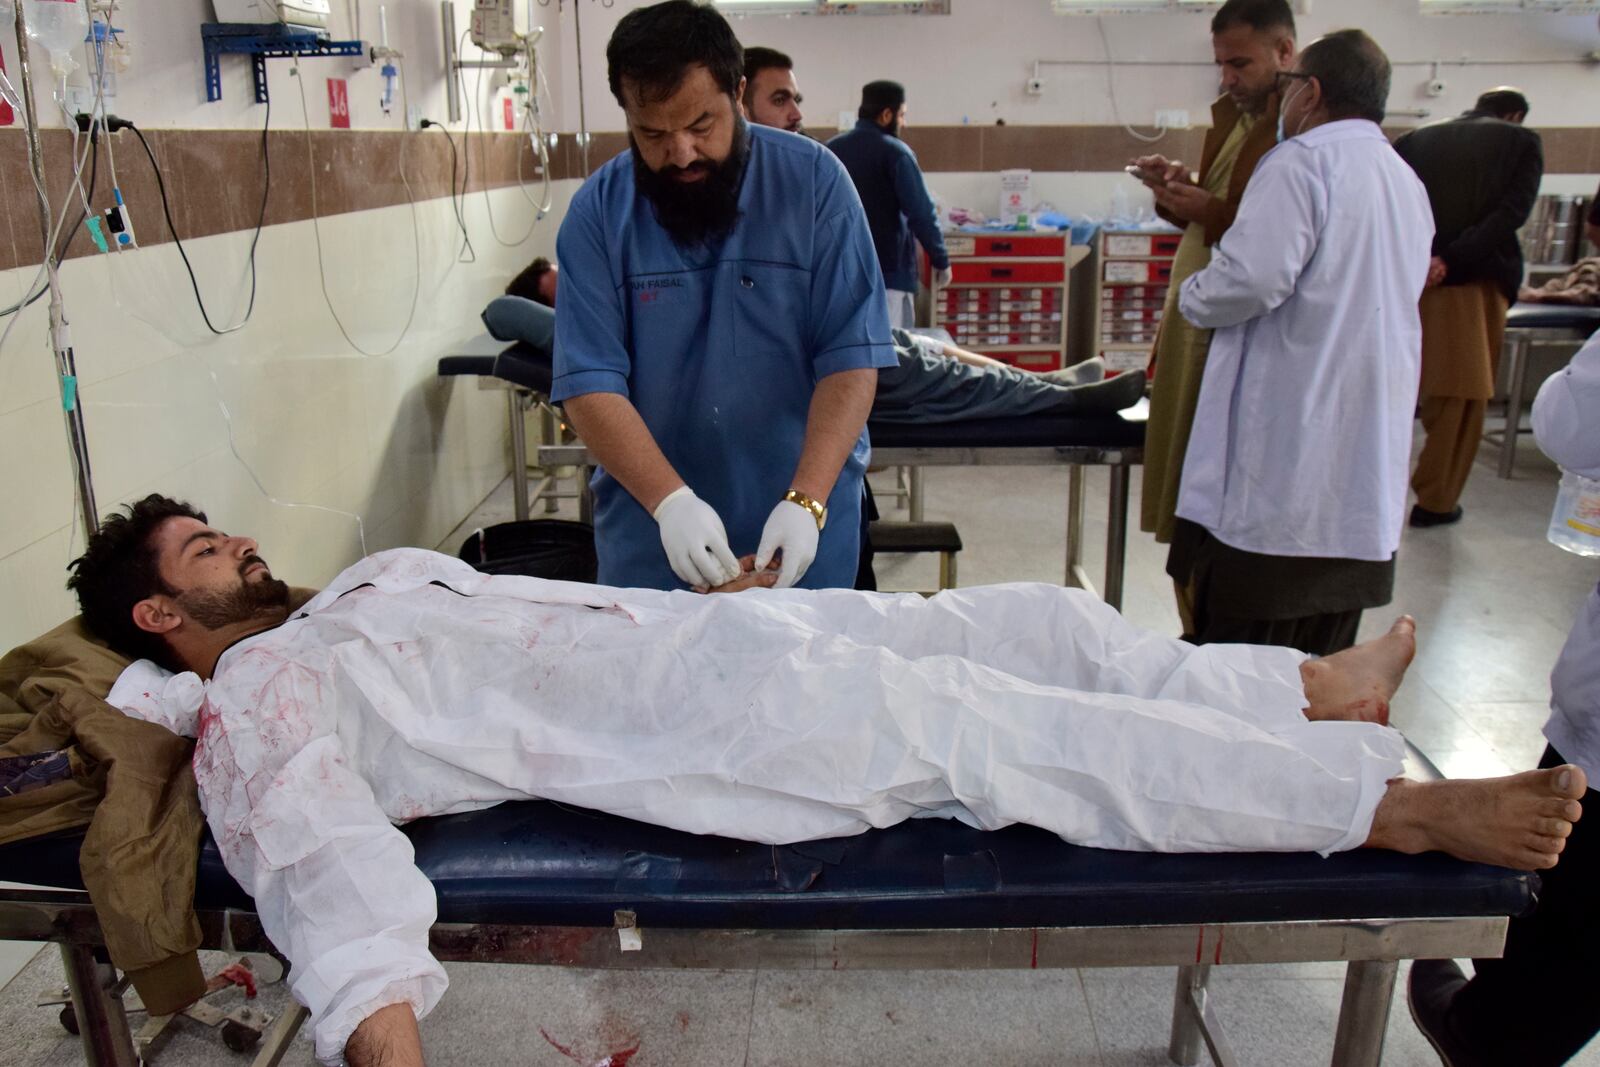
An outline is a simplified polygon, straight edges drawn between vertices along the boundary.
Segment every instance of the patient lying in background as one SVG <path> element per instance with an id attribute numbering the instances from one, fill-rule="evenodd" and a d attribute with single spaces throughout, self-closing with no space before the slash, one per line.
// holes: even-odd
<path id="1" fill-rule="evenodd" d="M 1525 869 L 1554 866 L 1579 815 L 1584 773 L 1570 765 L 1497 779 L 1416 783 L 1401 778 L 1403 738 L 1385 725 L 1389 702 L 1414 654 L 1413 623 L 1404 617 L 1382 638 L 1318 661 L 1286 648 L 1189 645 L 1135 628 L 1090 594 L 1042 584 L 951 590 L 934 597 L 755 588 L 728 595 L 620 589 L 478 573 L 455 558 L 408 548 L 362 559 L 297 608 L 250 538 L 224 534 L 188 505 L 153 495 L 105 521 L 71 577 L 88 626 L 135 662 L 108 698 L 127 713 L 197 738 L 193 764 L 203 806 L 228 870 L 254 899 L 266 932 L 291 961 L 293 994 L 311 1010 L 317 1056 L 325 1062 L 421 1064 L 416 1022 L 440 1000 L 447 976 L 427 950 L 436 898 L 396 823 L 536 796 L 687 831 L 777 844 L 859 833 L 916 816 L 950 817 L 987 830 L 1026 821 L 1084 846 L 1147 851 L 1336 851 L 1360 847 L 1428 851 Z M 748 571 L 738 587 L 771 581 Z"/>

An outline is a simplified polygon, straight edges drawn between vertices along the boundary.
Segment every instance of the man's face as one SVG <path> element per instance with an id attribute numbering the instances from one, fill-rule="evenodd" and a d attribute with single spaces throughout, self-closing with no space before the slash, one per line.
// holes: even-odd
<path id="1" fill-rule="evenodd" d="M 749 117 L 754 123 L 798 133 L 802 130 L 803 118 L 800 108 L 803 99 L 792 71 L 776 67 L 768 67 L 757 72 L 753 81 L 747 88 L 746 97 L 750 102 Z"/>
<path id="2" fill-rule="evenodd" d="M 652 203 L 657 220 L 678 245 L 687 246 L 705 245 L 730 233 L 738 219 L 738 195 L 750 143 L 747 127 L 735 104 L 736 97 L 721 91 L 705 66 L 691 66 L 681 85 L 664 101 L 641 100 L 636 87 L 624 78 L 623 87 L 637 189 Z M 737 91 L 744 92 L 742 78 Z"/>
<path id="3" fill-rule="evenodd" d="M 885 108 L 879 115 L 879 125 L 891 136 L 899 137 L 906 125 L 907 105 L 903 103 L 891 114 L 889 109 Z"/>
<path id="4" fill-rule="evenodd" d="M 192 518 L 176 517 L 166 520 L 155 533 L 154 540 L 159 573 L 170 588 L 177 590 L 177 596 L 170 598 L 177 611 L 205 629 L 217 630 L 234 623 L 280 617 L 289 600 L 288 584 L 274 578 L 265 562 L 257 555 L 258 543 L 247 537 L 231 537 Z"/>
<path id="5" fill-rule="evenodd" d="M 697 64 L 689 69 L 680 86 L 665 100 L 641 100 L 637 85 L 625 78 L 623 84 L 626 117 L 636 155 L 649 170 L 685 185 L 705 180 L 717 166 L 727 161 L 733 148 L 738 120 L 733 98 L 719 88 L 708 68 Z M 742 79 L 735 97 L 744 91 Z"/>
<path id="6" fill-rule="evenodd" d="M 1277 73 L 1290 67 L 1295 57 L 1294 40 L 1285 34 L 1274 31 L 1258 31 L 1246 25 L 1236 24 L 1213 36 L 1214 59 L 1220 70 L 1220 87 L 1244 113 L 1257 116 L 1266 110 Z"/>
<path id="7" fill-rule="evenodd" d="M 1297 70 L 1284 73 L 1279 78 L 1280 113 L 1285 137 L 1292 137 L 1304 132 L 1312 125 L 1314 113 L 1320 100 L 1320 84 Z"/>
<path id="8" fill-rule="evenodd" d="M 540 278 L 538 284 L 538 291 L 543 303 L 554 308 L 558 283 L 558 269 L 554 264 Z"/>

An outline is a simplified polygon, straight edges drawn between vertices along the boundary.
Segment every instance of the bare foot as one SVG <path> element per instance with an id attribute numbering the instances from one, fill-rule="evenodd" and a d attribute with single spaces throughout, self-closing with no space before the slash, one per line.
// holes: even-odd
<path id="1" fill-rule="evenodd" d="M 1461 859 L 1524 870 L 1554 867 L 1576 820 L 1583 814 L 1579 800 L 1588 788 L 1583 770 L 1571 764 L 1498 778 L 1447 780 L 1418 783 L 1403 779 L 1392 780 L 1377 809 L 1366 847 L 1386 848 L 1413 854 L 1436 849 Z"/>
<path id="2" fill-rule="evenodd" d="M 1311 721 L 1364 721 L 1388 724 L 1390 702 L 1415 654 L 1415 619 L 1402 615 L 1385 635 L 1329 656 L 1302 664 L 1301 671 L 1305 694 L 1309 705 L 1304 713 Z"/>

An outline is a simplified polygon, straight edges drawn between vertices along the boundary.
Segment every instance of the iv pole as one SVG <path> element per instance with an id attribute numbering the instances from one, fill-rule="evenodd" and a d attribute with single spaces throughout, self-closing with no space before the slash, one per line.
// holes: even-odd
<path id="1" fill-rule="evenodd" d="M 51 210 L 45 190 L 42 147 L 39 133 L 30 65 L 25 6 L 18 2 L 15 6 L 15 30 L 30 161 L 38 203 L 43 241 L 44 268 L 48 282 L 50 339 L 57 366 L 57 376 L 80 507 L 80 518 L 86 540 L 98 530 L 98 519 L 73 351 L 59 286 L 54 250 L 51 245 Z"/>

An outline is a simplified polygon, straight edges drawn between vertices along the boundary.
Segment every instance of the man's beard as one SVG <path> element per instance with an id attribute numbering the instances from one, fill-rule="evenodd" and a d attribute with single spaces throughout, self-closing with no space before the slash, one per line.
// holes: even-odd
<path id="1" fill-rule="evenodd" d="M 882 128 L 885 133 L 890 136 L 898 139 L 900 134 L 901 126 L 899 120 L 894 120 Z"/>
<path id="2" fill-rule="evenodd" d="M 738 197 L 744 171 L 750 153 L 750 137 L 743 119 L 737 121 L 728 157 L 719 164 L 699 160 L 686 169 L 670 164 L 658 172 L 648 169 L 630 133 L 636 187 L 652 205 L 656 219 L 678 246 L 706 246 L 729 235 L 739 218 Z M 685 171 L 701 170 L 706 176 L 695 182 L 681 182 L 674 176 Z"/>
<path id="3" fill-rule="evenodd" d="M 253 564 L 263 562 L 252 556 L 241 564 L 240 584 L 233 589 L 212 591 L 186 591 L 177 596 L 177 602 L 192 620 L 210 630 L 219 630 L 236 623 L 274 617 L 281 614 L 288 604 L 289 590 L 287 583 L 270 577 L 253 582 L 244 579 L 243 571 Z"/>

